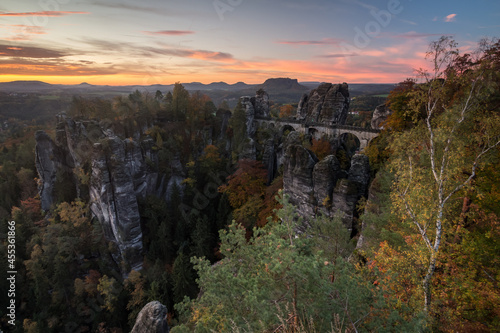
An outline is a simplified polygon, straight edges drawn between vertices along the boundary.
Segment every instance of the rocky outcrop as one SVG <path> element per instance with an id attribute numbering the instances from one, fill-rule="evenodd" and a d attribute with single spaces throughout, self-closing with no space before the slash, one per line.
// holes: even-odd
<path id="1" fill-rule="evenodd" d="M 311 151 L 303 147 L 297 139 L 298 135 L 291 133 L 286 142 L 287 147 L 284 159 L 284 176 L 283 180 L 284 192 L 290 196 L 290 202 L 297 206 L 297 211 L 306 221 L 320 212 L 333 216 L 338 210 L 341 214 L 343 221 L 348 229 L 352 231 L 354 218 L 356 214 L 356 204 L 362 196 L 366 196 L 367 187 L 370 177 L 370 172 L 367 155 L 355 155 L 352 159 L 347 178 L 345 171 L 341 170 L 339 161 L 334 155 L 330 155 L 319 161 Z"/>
<path id="2" fill-rule="evenodd" d="M 387 108 L 385 104 L 384 104 L 377 106 L 374 111 L 371 122 L 371 128 L 374 129 L 383 129 L 382 123 L 385 121 L 392 112 Z"/>
<path id="3" fill-rule="evenodd" d="M 365 251 L 376 246 L 375 242 L 380 239 L 380 233 L 383 231 L 373 222 L 379 220 L 383 221 L 388 219 L 391 211 L 390 201 L 388 198 L 392 181 L 391 175 L 383 172 L 378 172 L 370 185 L 364 211 L 360 233 L 359 237 L 357 241 L 356 248 L 361 254 Z"/>
<path id="4" fill-rule="evenodd" d="M 370 170 L 369 159 L 367 155 L 357 154 L 352 157 L 351 161 L 351 165 L 349 171 L 348 180 L 353 183 L 358 187 L 358 196 L 367 196 L 367 190 L 370 178 Z"/>
<path id="5" fill-rule="evenodd" d="M 252 103 L 254 107 L 255 111 L 255 116 L 260 117 L 269 117 L 270 111 L 269 100 L 269 96 L 267 92 L 262 89 L 261 89 L 256 92 L 256 96 L 252 98 Z"/>
<path id="6" fill-rule="evenodd" d="M 333 155 L 329 155 L 322 160 L 317 163 L 314 167 L 313 174 L 314 192 L 315 202 L 317 206 L 328 206 L 332 200 L 333 194 L 338 178 L 339 178 L 340 164 L 337 158 Z"/>
<path id="7" fill-rule="evenodd" d="M 36 143 L 35 154 L 36 158 L 35 162 L 39 177 L 38 189 L 39 191 L 41 203 L 41 207 L 44 211 L 48 211 L 54 202 L 54 196 L 57 179 L 57 173 L 63 170 L 71 169 L 65 162 L 64 153 L 60 147 L 56 145 L 52 139 L 43 131 L 38 131 L 35 135 Z"/>
<path id="8" fill-rule="evenodd" d="M 269 117 L 269 95 L 262 89 L 257 92 L 255 97 L 244 96 L 240 98 L 240 102 L 245 111 L 247 135 L 248 139 L 239 155 L 239 159 L 256 159 L 257 152 L 256 149 L 255 138 L 256 130 L 255 117 Z"/>
<path id="9" fill-rule="evenodd" d="M 139 313 L 131 333 L 169 333 L 169 327 L 167 321 L 167 309 L 164 305 L 157 301 L 153 301 L 145 305 Z"/>
<path id="10" fill-rule="evenodd" d="M 303 95 L 298 105 L 297 114 L 298 119 L 308 122 L 318 122 L 328 124 L 344 124 L 347 118 L 348 110 L 350 101 L 348 87 L 347 83 L 339 84 L 323 83 L 309 93 Z"/>
<path id="11" fill-rule="evenodd" d="M 252 138 L 255 134 L 256 128 L 254 121 L 255 117 L 255 108 L 253 103 L 252 102 L 252 98 L 248 96 L 243 96 L 241 97 L 240 98 L 240 102 L 245 111 L 246 121 L 246 128 L 248 137 Z"/>
<path id="12" fill-rule="evenodd" d="M 278 169 L 277 160 L 277 155 L 274 140 L 272 139 L 268 139 L 265 144 L 263 154 L 262 161 L 267 171 L 267 185 L 271 184 L 275 177 L 277 173 L 277 167 Z"/>
<path id="13" fill-rule="evenodd" d="M 101 223 L 106 239 L 117 246 L 113 256 L 125 274 L 133 269 L 137 270 L 142 267 L 142 235 L 138 199 L 151 195 L 168 199 L 176 185 L 182 191 L 181 183 L 184 178 L 184 172 L 178 156 L 169 162 L 171 169 L 168 175 L 157 172 L 159 160 L 155 141 L 148 136 L 143 139 L 121 138 L 115 135 L 111 129 L 103 129 L 104 125 L 92 120 L 76 121 L 62 114 L 58 118 L 55 143 L 45 132 L 36 132 L 36 164 L 39 177 L 39 191 L 43 210 L 48 211 L 56 200 L 61 200 L 56 189 L 74 187 L 74 197 L 64 199 L 71 200 L 80 196 L 79 189 L 84 186 L 77 175 L 85 172 L 90 181 L 86 185 L 92 214 Z M 141 137 L 134 133 L 132 137 Z"/>
<path id="14" fill-rule="evenodd" d="M 117 137 L 105 138 L 104 143 L 97 143 L 93 146 L 95 151 L 92 163 L 92 171 L 90 187 L 90 208 L 93 214 L 102 224 L 105 238 L 114 242 L 118 248 L 118 252 L 114 253 L 115 260 L 122 265 L 128 265 L 131 267 L 124 267 L 124 271 L 139 270 L 142 266 L 142 235 L 141 224 L 136 192 L 138 188 L 134 187 L 134 177 L 140 169 L 144 169 L 139 159 L 135 161 L 137 150 L 133 149 L 128 150 L 125 143 Z M 146 187 L 142 182 L 141 186 Z"/>
<path id="15" fill-rule="evenodd" d="M 284 179 L 283 188 L 285 193 L 290 195 L 290 202 L 296 206 L 300 214 L 305 217 L 310 217 L 315 215 L 315 208 L 317 205 L 314 194 L 314 188 L 313 173 L 314 167 L 318 162 L 317 157 L 309 150 L 300 145 L 292 144 L 287 147 L 286 149 L 284 161 Z"/>

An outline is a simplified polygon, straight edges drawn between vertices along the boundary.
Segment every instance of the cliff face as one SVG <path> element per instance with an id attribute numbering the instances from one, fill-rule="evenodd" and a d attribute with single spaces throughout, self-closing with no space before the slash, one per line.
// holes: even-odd
<path id="1" fill-rule="evenodd" d="M 240 101 L 245 110 L 246 120 L 246 125 L 248 141 L 239 156 L 240 159 L 256 159 L 257 154 L 257 150 L 255 142 L 255 136 L 257 128 L 255 121 L 255 117 L 262 117 L 266 118 L 269 117 L 269 97 L 267 93 L 263 90 L 259 90 L 254 97 L 244 96 L 240 97 Z"/>
<path id="2" fill-rule="evenodd" d="M 353 223 L 355 215 L 356 204 L 362 196 L 366 196 L 370 173 L 368 157 L 364 155 L 353 155 L 347 178 L 344 171 L 340 169 L 340 163 L 334 155 L 330 155 L 319 161 L 313 152 L 305 148 L 292 139 L 287 141 L 287 146 L 284 158 L 284 176 L 283 180 L 284 192 L 290 196 L 290 202 L 297 206 L 297 212 L 307 220 L 322 212 L 331 217 L 340 210 L 344 224 L 351 231 L 354 227 Z M 292 132 L 289 136 L 294 135 Z"/>
<path id="3" fill-rule="evenodd" d="M 39 177 L 39 190 L 43 210 L 49 210 L 53 204 L 60 199 L 57 188 L 62 187 L 74 187 L 74 197 L 65 197 L 66 200 L 72 200 L 81 195 L 81 190 L 86 185 L 92 214 L 102 225 L 106 239 L 114 243 L 117 249 L 113 257 L 125 272 L 142 268 L 142 234 L 138 202 L 138 198 L 154 195 L 167 199 L 174 184 L 180 185 L 184 175 L 180 161 L 172 161 L 172 172 L 170 176 L 157 172 L 158 158 L 154 142 L 150 137 L 142 140 L 130 138 L 123 140 L 108 130 L 104 130 L 102 125 L 95 121 L 75 121 L 61 114 L 58 119 L 55 143 L 45 132 L 37 132 L 36 137 L 36 164 Z M 77 176 L 84 172 L 89 179 L 88 184 L 83 184 Z M 61 178 L 60 173 L 67 176 Z"/>
<path id="4" fill-rule="evenodd" d="M 348 87 L 347 83 L 339 84 L 323 83 L 313 90 L 308 94 L 304 94 L 299 102 L 297 113 L 298 119 L 308 122 L 317 122 L 329 124 L 344 124 L 346 120 L 350 101 Z"/>

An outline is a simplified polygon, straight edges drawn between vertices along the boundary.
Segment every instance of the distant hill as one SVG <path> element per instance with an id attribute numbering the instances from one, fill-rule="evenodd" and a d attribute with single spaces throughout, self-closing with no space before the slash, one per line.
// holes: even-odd
<path id="1" fill-rule="evenodd" d="M 282 78 L 272 78 L 267 80 L 261 85 L 258 87 L 268 91 L 286 91 L 288 92 L 293 91 L 306 92 L 309 88 L 298 83 L 298 79 Z"/>
<path id="2" fill-rule="evenodd" d="M 26 92 L 45 92 L 49 90 L 54 90 L 54 85 L 47 83 L 39 81 L 14 81 L 12 82 L 8 82 L 0 83 L 0 91 L 9 92 L 17 92 L 21 93 Z"/>
<path id="3" fill-rule="evenodd" d="M 312 89 L 316 88 L 321 82 L 303 82 L 299 83 L 297 79 L 285 78 L 271 78 L 260 84 L 247 84 L 243 82 L 239 82 L 234 84 L 229 84 L 225 82 L 213 82 L 209 84 L 204 84 L 200 82 L 183 83 L 183 86 L 190 92 L 199 91 L 210 96 L 216 105 L 220 104 L 223 100 L 227 100 L 230 106 L 234 108 L 240 96 L 253 96 L 258 89 L 264 89 L 269 95 L 271 100 L 277 103 L 285 104 L 292 103 L 290 104 L 298 103 L 302 95 Z M 10 82 L 0 83 L 0 92 L 11 93 L 34 93 L 59 96 L 85 95 L 109 97 L 121 94 L 128 94 L 136 90 L 154 93 L 159 90 L 164 93 L 173 90 L 174 84 L 166 85 L 158 84 L 146 86 L 140 85 L 111 86 L 107 85 L 93 85 L 85 82 L 77 85 L 69 85 L 51 84 L 39 81 L 16 81 Z M 351 97 L 363 95 L 382 95 L 387 94 L 394 88 L 394 84 L 349 84 L 349 88 Z"/>

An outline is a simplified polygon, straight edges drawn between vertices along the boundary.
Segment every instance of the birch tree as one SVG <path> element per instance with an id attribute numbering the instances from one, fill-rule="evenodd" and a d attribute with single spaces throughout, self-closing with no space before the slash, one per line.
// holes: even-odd
<path id="1" fill-rule="evenodd" d="M 427 268 L 422 278 L 422 284 L 424 296 L 424 311 L 428 313 L 431 308 L 431 282 L 435 272 L 442 241 L 452 221 L 449 217 L 455 213 L 458 200 L 466 190 L 474 187 L 474 181 L 481 169 L 493 156 L 498 155 L 500 142 L 499 88 L 500 48 L 498 41 L 480 41 L 478 52 L 461 55 L 456 44 L 450 37 L 442 37 L 438 41 L 431 43 L 427 55 L 433 65 L 431 71 L 419 70 L 424 82 L 415 86 L 409 106 L 417 112 L 423 112 L 425 118 L 411 130 L 404 132 L 395 139 L 391 147 L 394 153 L 391 166 L 396 176 L 392 196 L 395 208 L 404 221 L 411 223 L 419 234 L 427 250 Z"/>

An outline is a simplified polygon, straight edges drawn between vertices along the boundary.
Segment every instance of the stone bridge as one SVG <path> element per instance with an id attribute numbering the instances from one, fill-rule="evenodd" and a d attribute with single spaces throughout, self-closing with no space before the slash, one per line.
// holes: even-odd
<path id="1" fill-rule="evenodd" d="M 319 139 L 325 135 L 335 137 L 348 133 L 357 137 L 360 143 L 360 150 L 364 149 L 372 139 L 378 136 L 381 130 L 363 128 L 359 127 L 335 124 L 330 125 L 323 123 L 308 122 L 294 119 L 279 119 L 260 117 L 255 117 L 254 122 L 258 127 L 265 128 L 279 128 L 280 132 L 284 132 L 287 130 L 293 130 L 302 133 L 312 135 L 314 138 Z"/>

